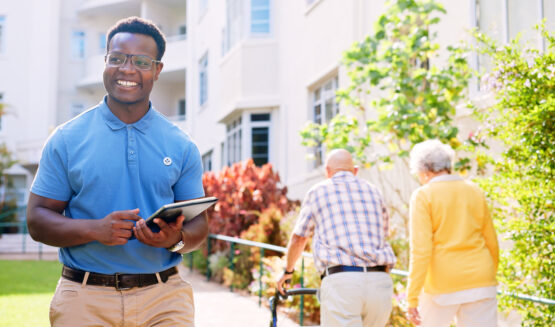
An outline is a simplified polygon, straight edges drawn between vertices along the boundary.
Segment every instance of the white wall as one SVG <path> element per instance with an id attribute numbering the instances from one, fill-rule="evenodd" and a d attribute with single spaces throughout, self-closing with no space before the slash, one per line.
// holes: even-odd
<path id="1" fill-rule="evenodd" d="M 8 105 L 7 109 L 8 113 L 3 119 L 3 130 L 0 136 L 7 143 L 21 163 L 37 162 L 42 144 L 55 124 L 56 84 L 58 77 L 58 49 L 50 44 L 58 44 L 59 1 L 44 1 L 36 0 L 23 7 L 18 1 L 0 0 L 0 14 L 6 15 L 5 45 L 6 52 L 0 55 L 0 69 L 2 78 L 0 78 L 0 92 L 4 93 L 4 102 Z"/>

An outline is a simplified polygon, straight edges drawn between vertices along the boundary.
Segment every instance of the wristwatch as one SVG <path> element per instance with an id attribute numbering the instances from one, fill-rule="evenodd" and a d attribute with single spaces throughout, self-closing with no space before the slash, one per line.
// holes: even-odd
<path id="1" fill-rule="evenodd" d="M 183 241 L 184 237 L 183 231 L 181 231 L 181 239 L 177 243 L 172 246 L 166 249 L 169 251 L 172 252 L 177 252 L 182 249 L 185 245 Z"/>
<path id="2" fill-rule="evenodd" d="M 167 249 L 168 251 L 173 252 L 177 252 L 182 249 L 185 245 L 183 241 L 184 240 L 180 240 L 179 242 L 168 248 Z"/>

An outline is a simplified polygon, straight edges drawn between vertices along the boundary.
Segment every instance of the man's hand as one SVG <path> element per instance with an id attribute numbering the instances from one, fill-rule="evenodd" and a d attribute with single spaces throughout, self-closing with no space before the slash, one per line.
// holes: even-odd
<path id="1" fill-rule="evenodd" d="M 114 211 L 102 219 L 97 221 L 93 232 L 96 240 L 105 245 L 121 245 L 126 244 L 132 233 L 134 222 L 142 219 L 138 215 L 140 209 L 132 209 L 134 210 Z"/>
<path id="2" fill-rule="evenodd" d="M 408 314 L 408 318 L 414 325 L 418 326 L 421 324 L 421 320 L 418 309 L 415 307 L 413 308 L 409 308 L 408 311 L 407 316 Z"/>
<path id="3" fill-rule="evenodd" d="M 277 282 L 277 285 L 276 285 L 279 292 L 280 293 L 285 296 L 285 292 L 284 285 L 289 286 L 289 284 L 293 275 L 292 273 L 290 274 L 288 274 L 284 272 L 280 278 Z"/>
<path id="4" fill-rule="evenodd" d="M 135 235 L 138 240 L 143 243 L 155 247 L 164 248 L 168 248 L 176 244 L 182 239 L 182 235 L 181 231 L 185 217 L 181 215 L 173 222 L 168 224 L 163 220 L 155 217 L 154 222 L 160 227 L 160 231 L 157 233 L 152 232 L 143 219 L 139 221 L 133 229 Z"/>

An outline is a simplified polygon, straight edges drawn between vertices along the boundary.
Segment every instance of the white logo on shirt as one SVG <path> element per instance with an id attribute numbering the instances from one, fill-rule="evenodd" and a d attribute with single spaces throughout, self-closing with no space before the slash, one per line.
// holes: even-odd
<path id="1" fill-rule="evenodd" d="M 166 156 L 163 160 L 164 165 L 168 166 L 172 164 L 172 162 L 171 158 L 167 157 Z"/>

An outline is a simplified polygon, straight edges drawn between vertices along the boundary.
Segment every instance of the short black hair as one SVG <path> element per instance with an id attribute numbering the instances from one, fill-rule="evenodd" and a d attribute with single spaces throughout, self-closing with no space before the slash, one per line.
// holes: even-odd
<path id="1" fill-rule="evenodd" d="M 106 50 L 109 51 L 110 42 L 115 34 L 124 32 L 147 35 L 151 37 L 156 41 L 158 53 L 156 60 L 160 60 L 164 54 L 166 45 L 166 38 L 159 28 L 151 21 L 140 17 L 133 16 L 126 18 L 120 20 L 108 30 L 107 37 Z"/>

